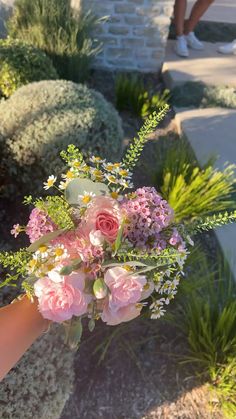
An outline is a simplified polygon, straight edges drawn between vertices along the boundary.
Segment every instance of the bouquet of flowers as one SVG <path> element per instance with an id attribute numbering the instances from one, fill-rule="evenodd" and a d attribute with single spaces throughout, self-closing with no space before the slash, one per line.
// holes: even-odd
<path id="1" fill-rule="evenodd" d="M 166 105 L 160 112 L 149 117 L 129 148 L 122 162 L 110 163 L 100 157 L 92 156 L 86 161 L 81 153 L 75 146 L 71 145 L 60 154 L 68 167 L 58 183 L 57 176 L 51 175 L 44 184 L 44 190 L 52 189 L 57 193 L 33 200 L 32 196 L 26 197 L 24 202 L 34 206 L 26 226 L 14 225 L 11 232 L 15 237 L 23 230 L 28 236 L 32 245 L 15 253 L 9 252 L 2 253 L 0 260 L 4 266 L 15 270 L 1 285 L 7 285 L 23 277 L 22 287 L 29 297 L 37 297 L 39 310 L 44 318 L 66 325 L 68 342 L 76 346 L 82 335 L 82 319 L 87 318 L 90 332 L 94 329 L 96 321 L 100 320 L 111 326 L 134 319 L 144 310 L 154 319 L 161 317 L 166 312 L 166 307 L 175 296 L 181 278 L 184 274 L 183 267 L 189 251 L 188 246 L 193 244 L 189 233 L 235 220 L 235 215 L 226 214 L 206 220 L 197 220 L 189 225 L 176 225 L 173 210 L 154 187 L 141 187 L 135 190 L 132 183 L 132 171 L 138 159 L 149 134 L 169 109 Z"/>

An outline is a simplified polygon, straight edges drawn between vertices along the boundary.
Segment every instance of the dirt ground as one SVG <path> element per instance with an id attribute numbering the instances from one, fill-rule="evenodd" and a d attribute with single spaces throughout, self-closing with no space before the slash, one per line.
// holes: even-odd
<path id="1" fill-rule="evenodd" d="M 172 419 L 176 418 L 187 419 L 218 419 L 222 418 L 217 409 L 217 403 L 207 385 L 198 381 L 190 367 L 187 368 L 180 364 L 180 355 L 186 350 L 184 342 L 176 333 L 176 329 L 160 321 L 143 320 L 139 319 L 121 327 L 112 341 L 107 350 L 104 360 L 102 360 L 103 350 L 116 329 L 102 327 L 93 336 L 85 339 L 75 358 L 76 379 L 74 392 L 65 407 L 61 419 L 91 419 L 95 418 L 108 419 Z M 97 353 L 96 350 L 103 341 L 102 347 Z M 208 403 L 211 399 L 211 410 Z"/>

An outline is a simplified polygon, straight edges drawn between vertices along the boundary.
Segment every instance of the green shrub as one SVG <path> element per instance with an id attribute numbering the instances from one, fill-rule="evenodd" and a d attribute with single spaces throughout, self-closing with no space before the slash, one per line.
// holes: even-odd
<path id="1" fill-rule="evenodd" d="M 136 74 L 132 74 L 120 73 L 116 78 L 115 84 L 116 106 L 119 111 L 127 110 L 132 112 L 136 116 L 144 118 L 146 117 L 154 111 L 163 106 L 170 98 L 168 89 L 161 93 L 157 93 L 153 95 L 146 89 L 143 82 L 141 77 Z"/>
<path id="2" fill-rule="evenodd" d="M 8 38 L 4 40 L 0 40 L 0 93 L 6 97 L 9 97 L 17 88 L 34 81 L 54 79 L 58 78 L 57 72 L 55 70 L 51 61 L 44 52 L 30 45 L 28 45 L 20 41 Z"/>
<path id="3" fill-rule="evenodd" d="M 186 218 L 191 218 L 197 216 L 204 216 L 223 211 L 236 209 L 236 202 L 233 196 L 235 189 L 235 177 L 234 166 L 230 165 L 222 171 L 216 170 L 212 167 L 213 161 L 209 161 L 201 170 L 193 154 L 184 140 L 175 140 L 162 154 L 162 163 L 154 177 L 154 181 L 164 197 L 174 209 L 176 220 L 180 221 Z"/>
<path id="4" fill-rule="evenodd" d="M 101 45 L 94 40 L 91 34 L 92 30 L 100 21 L 89 12 L 85 15 L 77 13 L 71 9 L 70 0 L 16 0 L 14 6 L 14 11 L 12 16 L 8 22 L 8 32 L 11 37 L 24 40 L 24 42 L 30 43 L 46 52 L 52 60 L 54 65 L 58 72 L 60 78 L 71 80 L 77 82 L 84 81 L 88 75 L 88 71 L 93 57 L 100 51 Z"/>
<path id="5" fill-rule="evenodd" d="M 73 389 L 74 373 L 73 368 L 74 352 L 70 351 L 63 343 L 61 335 L 63 331 L 54 326 L 51 331 L 39 338 L 25 354 L 22 358 L 1 383 L 0 406 L 0 415 L 1 419 L 29 419 L 33 418 L 42 419 L 59 419 L 66 403 Z"/>
<path id="6" fill-rule="evenodd" d="M 5 182 L 17 186 L 18 192 L 22 190 L 25 195 L 27 191 L 33 193 L 38 184 L 42 186 L 41 181 L 46 178 L 52 173 L 63 168 L 59 155 L 60 151 L 67 148 L 67 144 L 73 144 L 79 147 L 84 151 L 96 153 L 110 160 L 115 160 L 121 158 L 123 134 L 120 117 L 111 104 L 107 102 L 101 94 L 84 86 L 67 81 L 43 81 L 30 84 L 19 89 L 6 101 L 0 103 L 0 147 L 2 151 L 0 158 L 1 169 L 5 174 Z"/>

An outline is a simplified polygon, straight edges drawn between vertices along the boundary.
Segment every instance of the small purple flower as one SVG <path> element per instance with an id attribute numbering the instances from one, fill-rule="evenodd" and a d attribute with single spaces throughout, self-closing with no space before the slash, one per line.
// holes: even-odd
<path id="1" fill-rule="evenodd" d="M 127 237 L 135 246 L 148 249 L 153 248 L 153 244 L 156 243 L 156 248 L 160 249 L 166 247 L 166 241 L 162 240 L 159 233 L 170 224 L 173 217 L 173 211 L 169 205 L 157 192 L 154 187 L 145 187 L 137 189 L 135 193 L 135 198 L 123 202 L 123 208 L 129 221 L 129 224 L 127 230 Z"/>

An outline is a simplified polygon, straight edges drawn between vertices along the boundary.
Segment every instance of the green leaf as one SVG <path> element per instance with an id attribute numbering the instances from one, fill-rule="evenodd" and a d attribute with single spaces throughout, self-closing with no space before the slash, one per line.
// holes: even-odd
<path id="1" fill-rule="evenodd" d="M 39 239 L 37 240 L 29 246 L 26 250 L 33 253 L 33 252 L 37 251 L 40 246 L 45 244 L 49 242 L 57 237 L 67 230 L 64 229 L 60 229 L 46 234 Z"/>
<path id="2" fill-rule="evenodd" d="M 70 275 L 73 271 L 79 268 L 81 261 L 81 259 L 77 259 L 70 265 L 65 266 L 60 270 L 60 274 L 64 276 L 66 275 Z"/>
<path id="3" fill-rule="evenodd" d="M 94 294 L 97 299 L 102 299 L 106 297 L 108 290 L 106 285 L 103 279 L 101 278 L 97 278 L 99 279 L 96 279 L 93 286 L 93 290 Z"/>
<path id="4" fill-rule="evenodd" d="M 109 193 L 109 189 L 108 188 L 105 184 L 98 182 L 94 182 L 88 179 L 78 178 L 76 178 L 69 183 L 65 191 L 65 197 L 69 204 L 72 205 L 78 205 L 78 195 L 82 195 L 86 192 L 92 192 L 96 195 L 104 195 Z"/>
<path id="5" fill-rule="evenodd" d="M 81 339 L 83 331 L 82 319 L 80 318 L 75 318 L 68 324 L 64 323 L 66 335 L 65 336 L 65 343 L 69 345 L 70 349 L 75 350 L 73 349 L 78 349 Z"/>
<path id="6" fill-rule="evenodd" d="M 128 262 L 118 263 L 106 263 L 102 265 L 103 267 L 108 268 L 120 266 L 127 265 L 133 267 L 131 266 L 136 267 L 145 267 L 148 265 L 138 261 L 126 261 Z"/>
<path id="7" fill-rule="evenodd" d="M 120 247 L 122 240 L 123 233 L 124 229 L 124 223 L 123 221 L 119 229 L 116 240 L 114 246 L 114 252 L 113 256 L 115 256 Z"/>
<path id="8" fill-rule="evenodd" d="M 95 320 L 94 319 L 90 319 L 88 324 L 88 328 L 90 332 L 94 332 L 93 331 L 95 327 Z"/>

